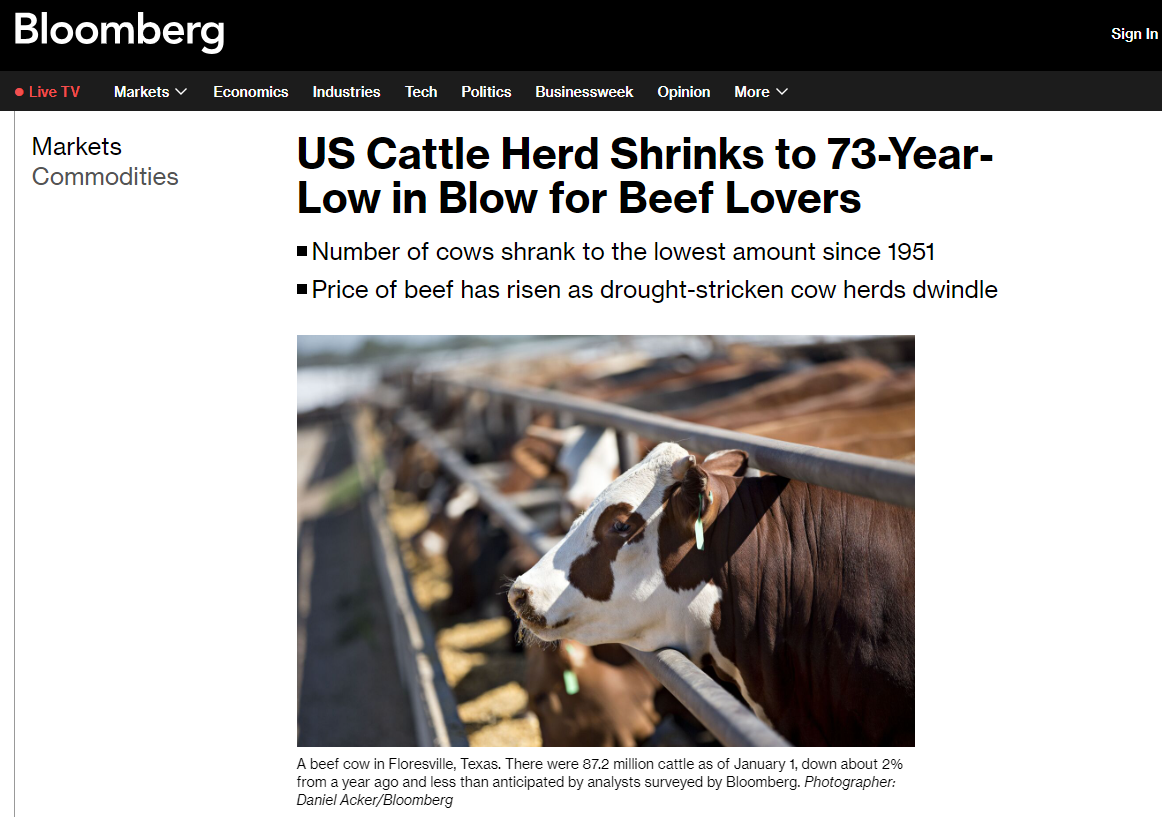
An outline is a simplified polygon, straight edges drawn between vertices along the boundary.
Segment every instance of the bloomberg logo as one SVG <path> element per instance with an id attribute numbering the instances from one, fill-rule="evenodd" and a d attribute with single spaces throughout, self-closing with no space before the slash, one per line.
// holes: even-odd
<path id="1" fill-rule="evenodd" d="M 224 22 L 190 23 L 171 22 L 159 25 L 145 20 L 143 11 L 138 13 L 136 27 L 130 22 L 83 22 L 73 25 L 66 22 L 50 23 L 47 13 L 42 12 L 38 19 L 36 14 L 16 12 L 15 17 L 15 45 L 56 43 L 66 44 L 74 40 L 80 44 L 133 44 L 152 45 L 162 41 L 170 45 L 195 44 L 195 31 L 202 45 L 201 51 L 208 54 L 218 54 L 224 46 Z"/>

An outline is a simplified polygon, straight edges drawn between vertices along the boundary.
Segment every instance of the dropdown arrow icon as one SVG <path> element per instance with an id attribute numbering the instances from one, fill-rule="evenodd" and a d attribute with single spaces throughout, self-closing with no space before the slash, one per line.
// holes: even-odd
<path id="1" fill-rule="evenodd" d="M 187 88 L 177 89 L 176 87 L 175 90 L 176 91 L 178 95 L 182 95 L 186 92 Z"/>
<path id="2" fill-rule="evenodd" d="M 784 95 L 789 89 L 789 85 L 788 88 L 784 89 L 779 89 L 776 87 L 777 92 L 781 95 Z"/>

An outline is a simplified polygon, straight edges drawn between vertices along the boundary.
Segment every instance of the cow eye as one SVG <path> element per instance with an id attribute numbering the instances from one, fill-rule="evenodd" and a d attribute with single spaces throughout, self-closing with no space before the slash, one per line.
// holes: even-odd
<path id="1" fill-rule="evenodd" d="M 630 530 L 630 526 L 628 522 L 624 521 L 617 521 L 613 523 L 613 528 L 615 532 L 621 533 L 625 533 Z"/>

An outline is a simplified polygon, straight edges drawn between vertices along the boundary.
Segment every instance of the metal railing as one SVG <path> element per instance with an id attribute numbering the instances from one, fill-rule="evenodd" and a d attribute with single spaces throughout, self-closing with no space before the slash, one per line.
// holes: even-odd
<path id="1" fill-rule="evenodd" d="M 375 464 L 381 459 L 368 451 L 350 416 L 345 420 L 362 490 L 362 501 L 374 558 L 391 629 L 400 676 L 408 692 L 417 742 L 421 746 L 450 747 L 468 746 L 465 729 L 459 717 L 454 697 L 446 680 L 436 651 L 434 633 L 426 616 L 416 603 L 395 536 L 388 526 L 380 479 L 384 472 L 379 472 Z"/>
<path id="2" fill-rule="evenodd" d="M 477 379 L 446 378 L 435 381 L 444 387 L 471 389 L 533 408 L 567 414 L 573 422 L 605 427 L 659 441 L 681 441 L 681 446 L 694 453 L 706 454 L 725 449 L 742 449 L 749 454 L 750 466 L 785 477 L 910 508 L 915 508 L 915 464 L 798 444 L 706 426 L 578 396 L 532 387 L 503 386 Z"/>

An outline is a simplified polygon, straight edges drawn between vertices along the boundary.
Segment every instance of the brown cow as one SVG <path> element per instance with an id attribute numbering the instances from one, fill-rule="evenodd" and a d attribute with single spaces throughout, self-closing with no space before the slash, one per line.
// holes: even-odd
<path id="1" fill-rule="evenodd" d="M 717 452 L 700 465 L 679 445 L 664 442 L 602 492 L 565 538 L 511 587 L 508 601 L 534 636 L 547 641 L 566 637 L 588 644 L 616 642 L 647 650 L 674 646 L 699 664 L 711 660 L 716 671 L 736 684 L 753 710 L 793 743 L 808 745 L 913 745 L 915 728 L 914 575 L 914 511 L 775 476 L 745 477 L 748 456 L 742 451 Z M 697 544 L 699 525 L 704 532 L 702 547 Z"/>
<path id="2" fill-rule="evenodd" d="M 850 411 L 915 404 L 915 373 L 913 369 L 894 373 L 890 377 L 850 385 L 838 390 L 798 400 L 779 407 L 758 408 L 742 402 L 732 410 L 723 412 L 719 415 L 705 417 L 707 424 L 734 430 L 758 426 L 762 424 L 787 421 L 798 417 L 840 411 Z"/>
<path id="3" fill-rule="evenodd" d="M 739 428 L 739 431 L 789 442 L 820 446 L 820 441 L 862 437 L 871 435 L 894 434 L 913 431 L 915 426 L 915 406 L 909 402 L 900 405 L 851 411 L 835 411 L 792 418 L 788 420 L 763 423 L 755 426 Z"/>
<path id="4" fill-rule="evenodd" d="M 678 416 L 682 419 L 701 424 L 720 425 L 727 423 L 729 428 L 737 425 L 730 416 L 740 411 L 770 411 L 809 398 L 832 393 L 856 384 L 885 380 L 891 377 L 893 371 L 883 364 L 871 359 L 856 358 L 823 364 L 782 376 L 729 396 L 703 404 Z"/>
<path id="5" fill-rule="evenodd" d="M 819 439 L 811 444 L 818 447 L 877 457 L 895 459 L 911 462 L 915 462 L 915 431 L 910 429 L 900 431 L 870 434 L 863 434 L 845 437 Z"/>

